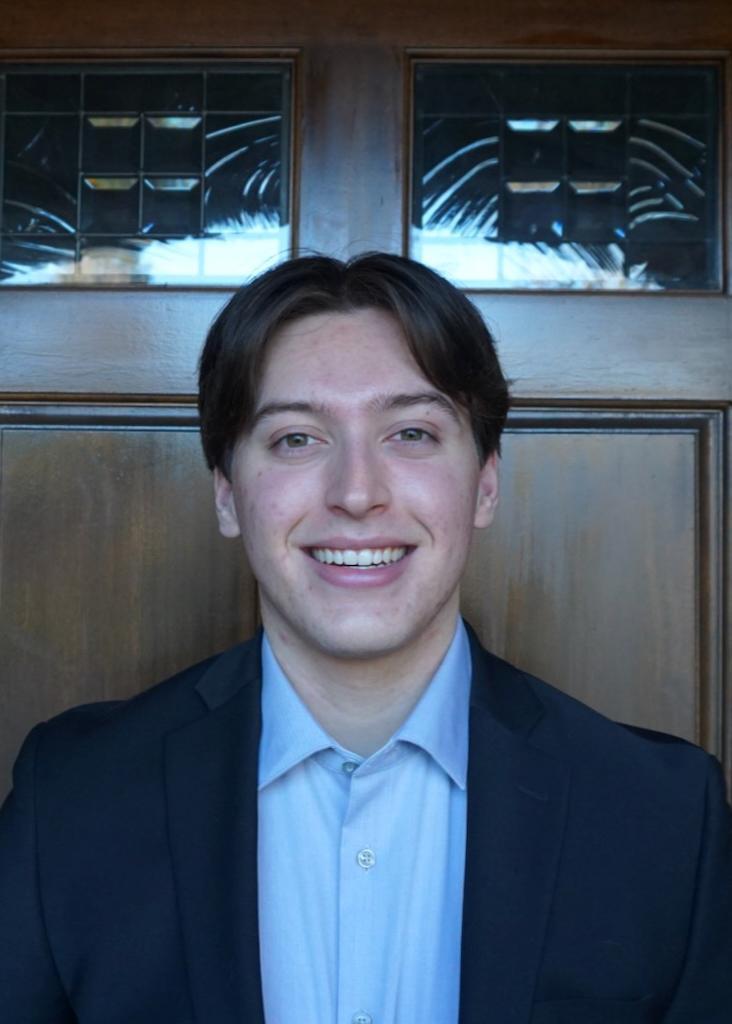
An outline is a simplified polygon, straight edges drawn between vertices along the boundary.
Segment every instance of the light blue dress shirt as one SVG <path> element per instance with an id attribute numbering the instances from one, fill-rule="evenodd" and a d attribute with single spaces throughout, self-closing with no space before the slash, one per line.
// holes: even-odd
<path id="1" fill-rule="evenodd" d="M 259 926 L 264 1006 L 267 1024 L 458 1024 L 460 959 L 467 801 L 468 716 L 471 669 L 469 641 L 460 620 L 450 647 L 422 697 L 400 729 L 381 749 L 365 759 L 341 747 L 320 727 L 284 675 L 265 636 L 262 648 L 262 731 L 259 760 L 258 826 Z"/>

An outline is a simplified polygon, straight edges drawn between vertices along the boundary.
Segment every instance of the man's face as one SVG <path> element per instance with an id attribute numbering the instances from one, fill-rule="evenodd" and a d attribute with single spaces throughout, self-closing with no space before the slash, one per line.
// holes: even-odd
<path id="1" fill-rule="evenodd" d="M 481 465 L 466 413 L 428 382 L 412 359 L 397 323 L 383 311 L 367 309 L 345 314 L 320 314 L 304 317 L 283 327 L 270 343 L 253 427 L 234 447 L 230 482 L 217 470 L 214 482 L 220 530 L 226 537 L 241 536 L 260 591 L 264 627 L 284 645 L 349 659 L 375 658 L 422 643 L 437 632 L 451 631 L 458 609 L 458 588 L 474 526 L 488 526 L 498 494 L 495 457 Z"/>

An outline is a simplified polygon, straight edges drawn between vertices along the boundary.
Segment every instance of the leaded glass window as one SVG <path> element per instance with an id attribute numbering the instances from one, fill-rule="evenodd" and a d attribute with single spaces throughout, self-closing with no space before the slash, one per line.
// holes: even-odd
<path id="1" fill-rule="evenodd" d="M 466 287 L 664 290 L 668 289 L 715 290 L 721 287 L 717 149 L 719 73 L 713 64 L 646 65 L 534 64 L 419 61 L 415 62 L 411 253 Z"/>
<path id="2" fill-rule="evenodd" d="M 0 242 L 0 284 L 234 284 L 289 252 L 290 244 L 289 200 L 291 69 L 287 63 L 250 62 L 232 65 L 6 67 L 0 75 L 0 184 L 2 199 Z"/>

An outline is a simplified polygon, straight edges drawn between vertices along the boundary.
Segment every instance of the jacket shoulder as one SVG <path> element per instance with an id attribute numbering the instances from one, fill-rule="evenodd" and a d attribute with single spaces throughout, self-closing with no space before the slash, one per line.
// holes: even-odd
<path id="1" fill-rule="evenodd" d="M 706 786 L 710 773 L 718 773 L 718 761 L 698 746 L 680 737 L 647 728 L 617 722 L 553 685 L 493 655 L 477 643 L 473 635 L 473 661 L 483 695 L 477 700 L 513 730 L 524 732 L 532 744 L 552 756 L 580 770 L 577 777 L 609 784 L 642 785 L 645 779 L 654 791 L 665 790 L 669 795 L 680 788 L 697 792 Z"/>
<path id="2" fill-rule="evenodd" d="M 258 653 L 258 639 L 254 638 L 186 668 L 170 677 L 127 699 L 104 701 L 75 706 L 39 725 L 32 731 L 33 743 L 24 745 L 42 750 L 44 759 L 54 762 L 60 757 L 65 762 L 71 750 L 90 753 L 96 749 L 133 751 L 203 715 L 210 704 L 207 691 L 218 686 L 221 690 L 221 679 L 228 680 L 227 697 L 232 695 L 244 679 L 238 679 L 240 667 L 249 664 Z"/>

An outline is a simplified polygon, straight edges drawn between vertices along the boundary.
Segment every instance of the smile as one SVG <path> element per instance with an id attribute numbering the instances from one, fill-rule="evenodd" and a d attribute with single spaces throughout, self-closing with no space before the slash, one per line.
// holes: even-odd
<path id="1" fill-rule="evenodd" d="M 400 561 L 407 553 L 407 547 L 386 547 L 388 548 L 341 549 L 319 548 L 311 549 L 311 554 L 314 559 L 323 564 L 331 564 L 348 566 L 363 569 L 371 569 L 383 565 L 387 565 Z"/>

